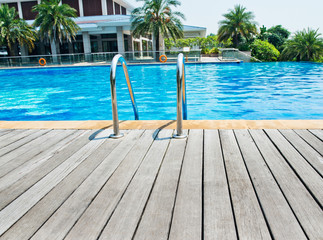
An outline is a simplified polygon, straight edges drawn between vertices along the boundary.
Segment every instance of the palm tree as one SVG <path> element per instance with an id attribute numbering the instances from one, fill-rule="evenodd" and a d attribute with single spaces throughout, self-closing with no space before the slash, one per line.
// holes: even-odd
<path id="1" fill-rule="evenodd" d="M 177 7 L 181 5 L 180 1 L 174 0 L 137 0 L 144 2 L 143 6 L 137 8 L 133 10 L 131 18 L 133 35 L 135 36 L 146 35 L 152 33 L 156 41 L 156 51 L 160 51 L 160 46 L 159 39 L 161 35 L 164 38 L 171 38 L 175 40 L 184 36 L 183 31 L 183 27 L 181 19 L 186 20 L 183 14 L 177 11 L 172 11 L 171 7 Z"/>
<path id="2" fill-rule="evenodd" d="M 240 41 L 242 37 L 246 38 L 247 42 L 253 35 L 257 34 L 256 24 L 253 20 L 254 16 L 252 12 L 247 12 L 245 7 L 240 5 L 236 5 L 233 10 L 229 10 L 229 12 L 223 15 L 226 19 L 219 22 L 220 26 L 218 33 L 218 41 L 222 42 L 226 41 L 232 38 L 234 47 L 238 47 Z"/>
<path id="3" fill-rule="evenodd" d="M 283 60 L 292 60 L 296 59 L 298 61 L 313 61 L 319 59 L 323 56 L 323 39 L 319 37 L 322 35 L 317 31 L 309 28 L 306 30 L 296 32 L 292 39 L 287 41 L 284 46 L 284 48 L 282 52 L 282 56 L 281 56 Z"/>
<path id="4" fill-rule="evenodd" d="M 52 55 L 58 55 L 57 47 L 58 41 L 61 42 L 65 39 L 69 41 L 75 38 L 76 34 L 80 29 L 76 23 L 74 22 L 73 18 L 77 17 L 76 10 L 67 4 L 60 4 L 61 0 L 43 0 L 40 4 L 33 7 L 33 11 L 38 13 L 35 20 L 34 25 L 36 27 L 40 27 L 39 32 L 42 39 L 48 39 L 51 44 Z"/>
<path id="5" fill-rule="evenodd" d="M 36 33 L 34 29 L 26 23 L 23 19 L 17 18 L 18 14 L 14 7 L 10 8 L 6 3 L 0 7 L 0 45 L 2 44 L 6 45 L 9 56 L 15 55 L 14 49 L 17 42 L 22 46 L 27 46 L 30 51 L 34 48 L 34 42 L 36 39 Z"/>

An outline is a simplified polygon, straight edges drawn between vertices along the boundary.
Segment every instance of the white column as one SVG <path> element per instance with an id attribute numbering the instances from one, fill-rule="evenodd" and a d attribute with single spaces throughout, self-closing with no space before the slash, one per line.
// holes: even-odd
<path id="1" fill-rule="evenodd" d="M 88 32 L 84 32 L 82 33 L 83 39 L 84 53 L 86 54 L 90 54 L 91 52 L 91 47 L 90 36 Z"/>
<path id="2" fill-rule="evenodd" d="M 140 47 L 139 51 L 140 49 L 140 55 L 142 59 L 143 57 L 143 49 L 142 38 L 140 35 L 140 45 L 139 49 Z"/>
<path id="3" fill-rule="evenodd" d="M 121 27 L 117 27 L 117 39 L 118 51 L 119 53 L 123 53 L 125 52 L 124 43 L 123 28 Z"/>
<path id="4" fill-rule="evenodd" d="M 37 0 L 37 3 L 40 4 L 41 2 L 41 0 Z"/>
<path id="5" fill-rule="evenodd" d="M 159 47 L 160 51 L 165 51 L 164 39 L 161 35 L 160 33 L 159 42 Z"/>
<path id="6" fill-rule="evenodd" d="M 104 15 L 108 15 L 107 8 L 107 1 L 105 0 L 101 0 L 102 10 L 102 14 Z"/>
<path id="7" fill-rule="evenodd" d="M 20 0 L 19 2 L 17 2 L 19 17 L 19 18 L 23 18 L 23 15 L 22 8 Z"/>
<path id="8" fill-rule="evenodd" d="M 113 11 L 113 15 L 115 15 L 115 6 L 114 1 L 112 1 Z"/>
<path id="9" fill-rule="evenodd" d="M 78 0 L 79 4 L 79 9 L 80 17 L 83 17 L 84 15 L 83 5 L 83 1 L 82 0 Z"/>
<path id="10" fill-rule="evenodd" d="M 156 59 L 156 36 L 155 38 L 154 34 L 152 34 L 152 46 L 153 54 L 152 54 L 154 59 Z"/>

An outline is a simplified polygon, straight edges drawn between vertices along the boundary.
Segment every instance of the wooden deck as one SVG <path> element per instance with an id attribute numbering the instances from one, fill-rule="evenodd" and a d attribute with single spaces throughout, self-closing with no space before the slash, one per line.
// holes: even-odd
<path id="1" fill-rule="evenodd" d="M 323 239 L 323 130 L 186 130 L 189 137 L 185 140 L 170 139 L 174 130 L 126 130 L 126 135 L 123 139 L 115 140 L 107 138 L 111 133 L 111 129 L 101 130 L 10 130 L 2 129 L 0 136 L 0 239 L 67 239 L 150 240 L 173 239 L 179 240 L 242 239 Z"/>

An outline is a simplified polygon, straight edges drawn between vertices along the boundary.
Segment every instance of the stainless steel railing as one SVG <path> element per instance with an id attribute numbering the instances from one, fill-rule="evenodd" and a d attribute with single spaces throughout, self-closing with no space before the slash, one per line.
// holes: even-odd
<path id="1" fill-rule="evenodd" d="M 111 64 L 110 73 L 111 96 L 112 103 L 113 121 L 113 127 L 114 133 L 109 137 L 114 138 L 119 138 L 123 137 L 123 136 L 122 132 L 121 134 L 119 128 L 118 111 L 117 106 L 116 83 L 116 72 L 118 63 L 120 62 L 123 68 L 130 96 L 132 103 L 133 108 L 135 117 L 135 120 L 139 120 L 138 110 L 137 107 L 130 79 L 128 73 L 127 65 L 125 60 L 121 54 L 117 54 L 113 59 Z"/>
<path id="2" fill-rule="evenodd" d="M 186 92 L 185 71 L 185 61 L 184 56 L 181 52 L 178 56 L 177 63 L 177 132 L 173 137 L 178 139 L 182 139 L 187 137 L 183 132 L 183 117 L 185 121 L 186 119 L 187 121 L 187 103 Z"/>

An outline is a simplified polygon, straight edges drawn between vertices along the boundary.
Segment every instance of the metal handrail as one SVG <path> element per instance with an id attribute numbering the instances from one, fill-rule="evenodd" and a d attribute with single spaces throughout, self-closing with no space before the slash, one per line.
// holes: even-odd
<path id="1" fill-rule="evenodd" d="M 185 61 L 184 56 L 181 52 L 178 56 L 177 63 L 177 132 L 173 137 L 177 139 L 182 139 L 187 137 L 188 136 L 183 133 L 182 125 L 183 127 L 183 117 L 185 121 L 186 119 L 187 121 L 187 103 L 186 92 L 185 71 Z"/>
<path id="2" fill-rule="evenodd" d="M 118 111 L 117 106 L 116 83 L 116 73 L 118 62 L 122 64 L 130 96 L 135 116 L 135 120 L 139 120 L 138 110 L 137 107 L 131 83 L 128 72 L 127 65 L 125 60 L 121 54 L 117 54 L 113 59 L 111 64 L 110 73 L 111 96 L 112 103 L 113 121 L 113 127 L 114 133 L 109 137 L 114 138 L 119 138 L 123 137 L 123 136 L 122 132 L 121 134 L 119 128 Z"/>

